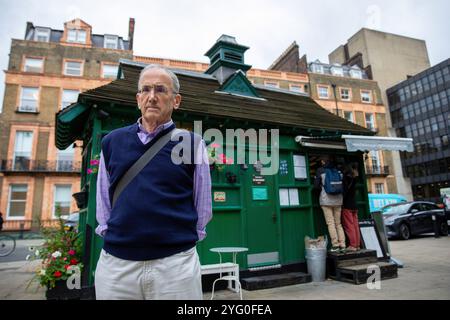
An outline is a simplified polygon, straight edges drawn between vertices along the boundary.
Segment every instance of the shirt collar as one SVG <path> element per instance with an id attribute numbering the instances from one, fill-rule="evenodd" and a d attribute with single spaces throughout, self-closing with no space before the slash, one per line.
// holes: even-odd
<path id="1" fill-rule="evenodd" d="M 156 127 L 154 131 L 152 132 L 147 132 L 143 126 L 142 123 L 142 117 L 141 117 L 137 120 L 138 128 L 138 132 L 141 132 L 147 134 L 155 134 L 167 128 L 173 124 L 173 120 L 171 119 L 167 122 Z"/>

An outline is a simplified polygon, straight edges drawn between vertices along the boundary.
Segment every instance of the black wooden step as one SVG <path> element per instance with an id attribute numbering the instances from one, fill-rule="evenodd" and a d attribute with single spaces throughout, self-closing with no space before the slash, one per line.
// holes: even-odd
<path id="1" fill-rule="evenodd" d="M 375 262 L 377 263 L 372 263 L 357 265 L 342 267 L 338 267 L 336 270 L 336 275 L 329 277 L 335 280 L 357 284 L 362 284 L 367 283 L 368 278 L 373 275 L 373 270 L 368 274 L 368 268 L 377 265 L 380 269 L 380 280 L 384 280 L 398 277 L 397 270 L 398 268 L 396 264 L 388 262 Z"/>
<path id="2" fill-rule="evenodd" d="M 342 267 L 372 263 L 378 262 L 376 250 L 371 250 L 363 249 L 355 252 L 338 253 L 330 252 L 327 255 L 327 276 L 331 277 L 336 275 L 336 269 Z"/>
<path id="3" fill-rule="evenodd" d="M 252 290 L 256 290 L 272 288 L 305 283 L 311 282 L 311 275 L 306 273 L 298 272 L 292 272 L 288 273 L 284 273 L 276 274 L 261 276 L 256 276 L 248 277 L 240 279 L 241 284 L 243 289 L 251 291 Z"/>

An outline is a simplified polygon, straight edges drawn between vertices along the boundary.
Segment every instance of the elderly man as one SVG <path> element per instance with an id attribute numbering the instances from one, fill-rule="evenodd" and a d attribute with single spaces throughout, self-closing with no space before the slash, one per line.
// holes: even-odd
<path id="1" fill-rule="evenodd" d="M 181 142 L 172 136 L 175 126 L 171 118 L 172 112 L 180 106 L 179 82 L 175 74 L 169 70 L 157 65 L 149 65 L 143 69 L 140 75 L 136 100 L 142 115 L 134 125 L 114 130 L 103 138 L 97 184 L 97 234 L 105 238 L 95 275 L 96 299 L 202 299 L 201 273 L 198 255 L 194 246 L 206 236 L 205 227 L 212 215 L 211 200 L 211 181 L 205 142 L 190 132 L 184 132 L 193 139 L 200 142 L 192 155 L 192 162 L 176 164 L 171 157 L 173 149 Z M 122 178 L 127 175 L 131 168 L 153 145 L 154 155 L 123 187 Z M 172 137 L 165 143 L 167 136 Z M 161 145 L 157 148 L 159 139 Z"/>

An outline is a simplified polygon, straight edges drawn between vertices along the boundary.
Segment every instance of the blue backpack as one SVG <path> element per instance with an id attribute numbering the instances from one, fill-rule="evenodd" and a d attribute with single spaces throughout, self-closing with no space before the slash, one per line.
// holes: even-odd
<path id="1" fill-rule="evenodd" d="M 336 195 L 341 194 L 343 193 L 343 189 L 342 178 L 341 173 L 335 168 L 326 168 L 325 171 L 325 180 L 324 189 L 327 194 Z"/>

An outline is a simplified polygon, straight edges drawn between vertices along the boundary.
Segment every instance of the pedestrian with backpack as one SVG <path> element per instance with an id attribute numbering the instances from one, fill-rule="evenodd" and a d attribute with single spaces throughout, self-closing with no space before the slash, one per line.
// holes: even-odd
<path id="1" fill-rule="evenodd" d="M 336 160 L 334 156 L 329 155 L 321 159 L 323 165 L 317 171 L 314 184 L 316 189 L 320 189 L 319 203 L 323 211 L 328 230 L 331 240 L 332 245 L 331 252 L 345 252 L 346 248 L 345 236 L 341 221 L 341 211 L 343 200 L 343 186 L 342 181 L 343 175 L 337 168 Z"/>

